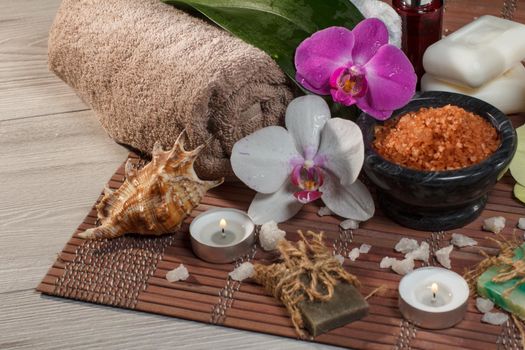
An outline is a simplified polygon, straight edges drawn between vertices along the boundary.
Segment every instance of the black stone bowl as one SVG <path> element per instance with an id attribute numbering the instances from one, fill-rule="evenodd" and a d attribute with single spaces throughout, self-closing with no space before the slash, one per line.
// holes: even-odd
<path id="1" fill-rule="evenodd" d="M 417 111 L 423 107 L 441 107 L 449 104 L 461 107 L 486 119 L 498 130 L 501 141 L 501 145 L 492 155 L 480 163 L 461 169 L 449 171 L 419 171 L 395 164 L 385 159 L 375 151 L 372 145 L 374 140 L 374 127 L 381 122 L 364 113 L 359 117 L 357 122 L 363 133 L 365 148 L 364 170 L 370 180 L 377 186 L 379 206 L 385 214 L 403 226 L 426 231 L 440 231 L 461 227 L 475 220 L 480 214 L 487 202 L 488 192 L 505 172 L 516 150 L 517 144 L 516 132 L 506 115 L 491 105 L 478 99 L 459 94 L 444 92 L 418 92 L 407 105 L 393 113 L 392 118 L 402 116 L 408 112 Z"/>

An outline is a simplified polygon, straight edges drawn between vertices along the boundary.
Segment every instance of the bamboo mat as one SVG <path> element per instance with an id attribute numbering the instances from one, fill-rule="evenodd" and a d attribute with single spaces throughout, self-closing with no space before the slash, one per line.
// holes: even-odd
<path id="1" fill-rule="evenodd" d="M 297 337 L 284 307 L 259 286 L 250 282 L 236 282 L 228 278 L 228 272 L 243 261 L 268 261 L 272 255 L 254 247 L 252 251 L 234 264 L 212 264 L 197 259 L 192 253 L 188 236 L 188 226 L 194 216 L 213 207 L 227 207 L 247 210 L 254 193 L 241 184 L 227 184 L 211 191 L 185 222 L 180 232 L 158 238 L 128 236 L 112 240 L 85 241 L 77 237 L 77 233 L 96 225 L 96 212 L 93 208 L 67 244 L 37 289 L 46 294 L 231 327 L 289 337 Z M 332 216 L 318 217 L 316 203 L 307 206 L 293 219 L 279 226 L 287 231 L 287 239 L 298 240 L 296 231 L 309 229 L 326 232 L 327 242 L 336 252 L 346 256 L 351 249 L 365 243 L 372 245 L 371 252 L 361 255 L 354 263 L 346 258 L 344 266 L 362 281 L 361 293 L 365 295 L 382 284 L 388 287 L 387 294 L 369 299 L 370 315 L 363 319 L 310 340 L 317 342 L 358 349 L 496 349 L 505 342 L 505 349 L 519 349 L 519 335 L 511 323 L 502 327 L 483 324 L 471 298 L 465 320 L 453 328 L 437 331 L 418 329 L 402 319 L 397 307 L 397 286 L 401 276 L 378 266 L 383 256 L 402 258 L 392 249 L 402 236 L 429 241 L 432 252 L 449 244 L 450 232 L 429 233 L 402 228 L 379 213 L 357 230 L 347 231 L 339 229 L 340 219 Z M 519 217 L 525 217 L 525 207 L 514 200 L 511 193 L 513 180 L 506 176 L 492 191 L 483 218 L 498 215 L 507 217 L 507 226 L 503 234 L 511 235 Z M 451 256 L 453 269 L 460 273 L 480 260 L 477 248 L 454 249 Z M 481 248 L 492 254 L 497 252 L 496 246 L 485 238 L 491 234 L 480 230 L 482 218 L 461 229 L 453 230 L 477 239 Z M 165 273 L 182 263 L 191 272 L 188 281 L 169 283 L 165 278 Z M 125 178 L 122 165 L 108 183 L 111 188 L 118 188 Z M 135 163 L 139 161 L 136 155 L 130 154 Z M 432 259 L 429 265 L 437 265 Z"/>

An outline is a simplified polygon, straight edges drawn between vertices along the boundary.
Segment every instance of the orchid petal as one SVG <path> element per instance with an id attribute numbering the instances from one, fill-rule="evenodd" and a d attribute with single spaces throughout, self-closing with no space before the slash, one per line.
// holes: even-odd
<path id="1" fill-rule="evenodd" d="M 297 153 L 293 139 L 286 129 L 278 126 L 271 126 L 259 130 L 240 140 L 234 145 L 231 156 L 231 165 L 236 176 L 249 187 L 258 192 L 265 193 L 271 193 L 277 191 L 287 179 L 290 174 L 292 169 L 291 160 L 295 158 L 301 158 L 301 156 Z"/>
<path id="2" fill-rule="evenodd" d="M 325 183 L 320 189 L 323 193 L 322 199 L 325 204 L 331 211 L 340 216 L 358 221 L 365 221 L 373 216 L 375 209 L 373 200 L 371 194 L 363 183 L 358 180 L 348 186 L 342 186 L 335 177 L 331 176 L 325 179 Z"/>
<path id="3" fill-rule="evenodd" d="M 348 68 L 346 67 L 339 67 L 333 72 L 329 80 L 329 82 L 331 89 L 335 89 L 338 87 L 340 78 L 348 71 Z"/>
<path id="4" fill-rule="evenodd" d="M 319 146 L 321 132 L 325 124 L 330 118 L 330 111 L 328 106 L 324 99 L 318 96 L 312 95 L 306 95 L 295 99 L 289 104 L 286 113 L 285 121 L 287 130 L 292 136 L 295 142 L 297 151 L 306 159 L 313 159 Z"/>
<path id="5" fill-rule="evenodd" d="M 255 224 L 261 225 L 272 220 L 278 223 L 283 222 L 291 218 L 300 211 L 303 205 L 302 203 L 298 202 L 294 195 L 295 190 L 292 184 L 286 181 L 279 190 L 271 194 L 267 194 L 257 193 L 254 198 L 248 210 L 248 215 L 251 217 Z"/>
<path id="6" fill-rule="evenodd" d="M 351 1 L 363 15 L 366 18 L 379 18 L 387 27 L 389 34 L 389 43 L 399 48 L 401 47 L 401 35 L 402 37 L 401 19 L 400 15 L 396 12 L 392 6 L 385 2 L 380 0 L 351 0 Z"/>
<path id="7" fill-rule="evenodd" d="M 314 87 L 316 86 L 311 85 L 307 79 L 308 75 L 307 76 L 307 77 L 302 76 L 299 72 L 296 72 L 295 80 L 300 83 L 303 87 L 309 91 L 318 95 L 327 95 L 331 93 L 329 92 L 330 88 L 329 83 L 326 83 L 326 85 L 323 81 L 322 84 L 320 88 Z M 327 70 L 321 73 L 319 73 L 323 75 L 329 74 L 328 69 L 325 69 Z M 323 69 L 327 66 L 323 66 L 319 69 Z"/>
<path id="8" fill-rule="evenodd" d="M 319 31 L 303 41 L 297 48 L 295 54 L 296 80 L 302 85 L 308 89 L 318 94 L 325 95 L 330 94 L 329 78 L 338 67 L 351 65 L 352 59 L 352 50 L 354 43 L 354 36 L 351 31 L 343 27 L 330 27 Z"/>
<path id="9" fill-rule="evenodd" d="M 332 89 L 331 92 L 332 99 L 336 102 L 342 104 L 346 106 L 350 106 L 356 103 L 356 99 L 350 94 L 345 94 L 342 90 L 338 89 Z"/>
<path id="10" fill-rule="evenodd" d="M 318 153 L 318 157 L 323 157 L 324 162 L 323 167 L 333 173 L 339 180 L 342 185 L 349 185 L 355 182 L 360 172 L 364 159 L 364 148 L 362 132 L 355 122 L 338 118 L 333 118 L 326 123 L 321 136 L 321 144 Z"/>
<path id="11" fill-rule="evenodd" d="M 357 106 L 370 115 L 379 119 L 386 119 L 391 115 L 392 111 L 406 105 L 413 96 L 416 88 L 417 78 L 412 65 L 405 54 L 393 45 L 384 45 L 378 50 L 376 54 L 364 67 L 366 71 L 366 77 L 368 85 L 368 90 L 366 95 L 357 101 Z"/>
<path id="12" fill-rule="evenodd" d="M 301 176 L 301 172 L 303 168 L 303 165 L 296 165 L 293 169 L 291 173 L 291 182 L 294 186 L 299 187 L 302 181 Z"/>
<path id="13" fill-rule="evenodd" d="M 322 192 L 315 190 L 317 191 L 308 191 L 304 190 L 302 191 L 296 192 L 295 191 L 294 196 L 299 202 L 303 204 L 307 204 L 321 198 L 322 194 Z"/>
<path id="14" fill-rule="evenodd" d="M 383 22 L 376 18 L 369 18 L 362 21 L 353 29 L 354 39 L 355 40 L 352 52 L 353 63 L 359 65 L 364 65 L 376 54 L 380 47 L 388 44 L 389 36 L 387 28 Z"/>

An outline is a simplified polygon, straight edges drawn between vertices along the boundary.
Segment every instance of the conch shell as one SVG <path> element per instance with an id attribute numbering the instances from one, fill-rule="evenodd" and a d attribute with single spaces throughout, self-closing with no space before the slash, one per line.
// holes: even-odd
<path id="1" fill-rule="evenodd" d="M 193 167 L 195 160 L 206 145 L 202 145 L 191 151 L 186 151 L 183 146 L 181 134 L 170 151 L 164 152 L 159 143 L 155 144 L 152 154 L 152 161 L 140 170 L 135 169 L 129 159 L 125 166 L 126 180 L 118 190 L 112 191 L 106 187 L 103 198 L 97 206 L 97 212 L 101 225 L 83 232 L 78 235 L 86 239 L 113 238 L 121 236 L 127 233 L 134 233 L 144 235 L 160 235 L 172 232 L 181 226 L 183 221 L 200 202 L 207 191 L 222 184 L 224 179 L 213 181 L 204 181 L 198 178 Z"/>

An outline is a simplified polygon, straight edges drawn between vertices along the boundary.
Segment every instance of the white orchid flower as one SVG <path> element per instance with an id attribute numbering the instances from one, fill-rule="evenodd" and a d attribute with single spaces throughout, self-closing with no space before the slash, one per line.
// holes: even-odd
<path id="1" fill-rule="evenodd" d="M 233 147 L 231 161 L 234 172 L 247 186 L 258 192 L 251 203 L 248 213 L 257 225 L 270 221 L 283 222 L 294 216 L 305 204 L 321 198 L 327 207 L 340 216 L 364 222 L 374 214 L 373 200 L 367 188 L 357 179 L 364 160 L 364 149 L 362 133 L 357 125 L 351 121 L 338 118 L 331 118 L 328 106 L 320 96 L 308 95 L 294 99 L 288 106 L 285 119 L 286 129 L 279 126 L 272 126 L 261 129 L 238 141 Z"/>

